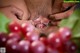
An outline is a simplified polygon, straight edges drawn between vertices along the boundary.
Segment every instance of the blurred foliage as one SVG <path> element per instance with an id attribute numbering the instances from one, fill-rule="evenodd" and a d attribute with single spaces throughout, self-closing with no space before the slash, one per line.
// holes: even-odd
<path id="1" fill-rule="evenodd" d="M 80 2 L 80 0 L 64 0 L 64 2 Z"/>
<path id="2" fill-rule="evenodd" d="M 66 1 L 80 1 L 80 0 L 63 0 Z"/>
<path id="3" fill-rule="evenodd" d="M 7 27 L 7 25 L 10 21 L 6 16 L 1 13 L 0 14 L 0 32 L 4 32 L 7 33 L 8 32 Z"/>

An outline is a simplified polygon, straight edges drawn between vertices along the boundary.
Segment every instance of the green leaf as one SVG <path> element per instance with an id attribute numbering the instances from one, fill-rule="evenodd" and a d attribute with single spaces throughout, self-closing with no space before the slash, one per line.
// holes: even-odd
<path id="1" fill-rule="evenodd" d="M 80 18 L 74 27 L 72 31 L 72 33 L 73 37 L 77 37 L 77 35 L 79 39 L 80 37 Z"/>
<path id="2" fill-rule="evenodd" d="M 73 34 L 72 38 L 80 38 L 80 33 L 75 35 L 73 32 L 74 36 Z"/>
<path id="3" fill-rule="evenodd" d="M 8 32 L 7 27 L 7 25 L 10 21 L 6 16 L 1 13 L 0 14 L 0 32 L 4 32 L 7 33 Z"/>
<path id="4" fill-rule="evenodd" d="M 72 38 L 80 38 L 80 10 L 78 9 L 74 11 L 74 12 L 69 18 L 65 19 L 62 20 L 59 25 L 61 27 L 70 27 L 68 28 L 72 29 Z"/>
<path id="5" fill-rule="evenodd" d="M 67 24 L 68 19 L 66 19 L 68 18 L 64 19 L 60 22 L 59 26 L 61 27 L 65 27 L 66 25 L 64 24 Z"/>
<path id="6" fill-rule="evenodd" d="M 59 25 L 61 27 L 66 27 L 64 26 L 71 28 L 71 30 L 79 19 L 79 16 L 76 14 L 78 14 L 78 10 L 76 10 L 69 18 L 63 19 Z"/>

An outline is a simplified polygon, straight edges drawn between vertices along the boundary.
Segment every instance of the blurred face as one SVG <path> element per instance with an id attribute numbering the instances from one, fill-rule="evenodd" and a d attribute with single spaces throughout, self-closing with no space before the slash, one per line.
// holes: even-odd
<path id="1" fill-rule="evenodd" d="M 55 31 L 57 28 L 56 24 L 59 22 L 55 22 L 54 24 L 54 21 L 49 19 L 48 16 L 53 13 L 52 10 L 53 9 L 52 6 L 52 2 L 49 2 L 53 0 L 32 0 L 34 1 L 28 0 L 23 1 L 25 0 L 15 0 L 17 1 L 13 0 L 4 0 L 6 1 L 2 0 L 0 4 L 0 11 L 4 13 L 7 17 L 20 23 L 20 24 L 24 22 L 27 22 L 28 21 L 32 23 L 35 27 L 36 28 L 41 32 L 39 33 L 45 33 L 46 31 L 46 34 L 50 33 L 51 31 Z M 62 9 L 62 8 L 65 9 L 67 9 L 65 8 L 71 5 L 73 4 L 67 5 L 67 4 L 63 4 L 63 6 L 61 8 L 60 12 Z M 64 6 L 66 5 L 66 7 Z"/>

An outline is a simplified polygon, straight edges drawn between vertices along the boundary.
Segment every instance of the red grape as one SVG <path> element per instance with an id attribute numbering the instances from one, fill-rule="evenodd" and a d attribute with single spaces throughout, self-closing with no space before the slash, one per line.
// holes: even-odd
<path id="1" fill-rule="evenodd" d="M 0 33 L 0 47 L 4 47 L 8 38 L 7 36 L 9 36 L 5 33 Z"/>
<path id="2" fill-rule="evenodd" d="M 40 41 L 44 43 L 44 45 L 48 45 L 48 42 L 46 37 L 40 37 Z"/>
<path id="3" fill-rule="evenodd" d="M 17 22 L 12 22 L 9 24 L 9 28 L 11 32 L 15 32 L 20 33 L 21 27 Z"/>
<path id="4" fill-rule="evenodd" d="M 52 48 L 48 46 L 47 49 L 47 53 L 64 53 L 64 51 L 60 51 L 55 48 Z"/>
<path id="5" fill-rule="evenodd" d="M 71 36 L 71 30 L 70 29 L 66 27 L 63 27 L 59 29 L 59 33 L 61 34 L 61 37 L 64 42 L 68 40 L 70 40 Z"/>
<path id="6" fill-rule="evenodd" d="M 20 53 L 29 53 L 30 46 L 30 42 L 26 40 L 21 40 L 19 43 L 20 49 Z"/>
<path id="7" fill-rule="evenodd" d="M 49 44 L 53 47 L 57 47 L 55 48 L 60 47 L 62 46 L 62 41 L 60 37 L 60 34 L 58 33 L 54 33 L 54 32 L 50 34 L 49 33 L 48 40 Z"/>
<path id="8" fill-rule="evenodd" d="M 19 48 L 18 42 L 14 41 L 16 40 L 10 39 L 9 39 L 6 44 L 6 52 L 9 53 L 19 53 L 19 52 L 20 46 Z"/>
<path id="9" fill-rule="evenodd" d="M 17 33 L 11 32 L 13 33 L 10 33 L 8 37 L 10 38 L 8 39 L 16 39 L 14 40 L 19 41 L 21 38 L 19 34 Z"/>
<path id="10" fill-rule="evenodd" d="M 44 53 L 45 51 L 45 45 L 40 41 L 34 41 L 33 43 L 32 41 L 31 47 L 32 53 Z"/>
<path id="11" fill-rule="evenodd" d="M 28 23 L 24 23 L 20 26 L 22 27 L 22 31 L 24 35 L 28 32 L 30 32 L 34 30 L 34 26 L 32 24 Z"/>
<path id="12" fill-rule="evenodd" d="M 66 51 L 69 53 L 75 53 L 77 49 L 77 47 L 75 43 L 71 41 L 67 41 L 65 44 Z"/>
<path id="13" fill-rule="evenodd" d="M 32 42 L 33 41 L 39 40 L 39 34 L 38 33 L 33 31 L 34 32 L 28 32 L 26 35 L 26 39 Z"/>

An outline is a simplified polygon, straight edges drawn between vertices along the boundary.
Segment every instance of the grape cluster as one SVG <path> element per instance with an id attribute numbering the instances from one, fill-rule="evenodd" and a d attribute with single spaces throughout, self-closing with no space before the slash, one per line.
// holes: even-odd
<path id="1" fill-rule="evenodd" d="M 72 36 L 71 31 L 69 28 L 65 27 L 60 28 L 57 32 L 51 32 L 47 37 L 43 36 L 40 37 L 39 33 L 35 31 L 34 30 L 34 26 L 28 23 L 24 23 L 21 25 L 19 25 L 19 24 L 15 22 L 11 22 L 11 24 L 10 22 L 8 26 L 10 31 L 8 34 L 4 33 L 0 33 L 0 47 L 5 47 L 6 49 L 6 53 L 76 53 L 77 48 L 76 44 L 72 41 L 70 40 L 71 38 L 71 34 Z"/>

